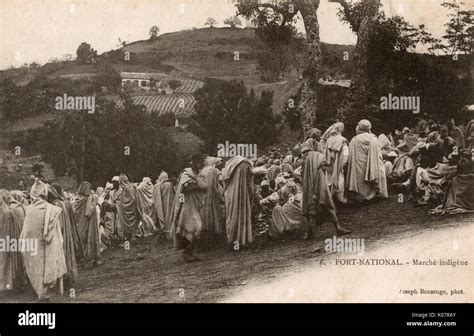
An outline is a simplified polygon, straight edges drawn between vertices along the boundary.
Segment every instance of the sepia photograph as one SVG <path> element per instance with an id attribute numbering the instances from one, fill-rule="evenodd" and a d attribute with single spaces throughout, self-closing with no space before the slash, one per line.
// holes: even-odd
<path id="1" fill-rule="evenodd" d="M 406 303 L 471 303 L 474 299 L 474 63 L 474 0 L 0 0 L 0 304 L 34 304 L 39 312 L 42 304 L 151 303 Z M 456 312 L 448 309 L 442 317 L 421 308 L 403 317 L 403 326 L 456 327 Z M 54 329 L 54 318 L 28 310 L 18 315 L 18 326 L 44 325 Z"/>

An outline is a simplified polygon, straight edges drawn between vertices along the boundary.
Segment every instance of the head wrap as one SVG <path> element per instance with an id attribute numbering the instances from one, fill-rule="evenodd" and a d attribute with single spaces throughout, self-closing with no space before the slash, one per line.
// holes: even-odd
<path id="1" fill-rule="evenodd" d="M 316 128 L 313 128 L 309 131 L 308 132 L 306 136 L 306 139 L 311 138 L 313 138 L 317 140 L 318 141 L 320 140 L 322 133 L 322 131 Z"/>
<path id="2" fill-rule="evenodd" d="M 11 197 L 20 203 L 23 204 L 27 202 L 25 195 L 23 191 L 14 190 L 10 192 Z"/>
<path id="3" fill-rule="evenodd" d="M 8 190 L 4 189 L 0 189 L 0 204 L 4 203 L 8 205 L 10 201 L 10 192 Z"/>
<path id="4" fill-rule="evenodd" d="M 218 157 L 207 156 L 204 163 L 205 166 L 212 166 L 210 165 L 216 166 L 222 163 L 222 158 Z"/>
<path id="5" fill-rule="evenodd" d="M 91 191 L 91 184 L 88 182 L 84 181 L 80 183 L 77 193 L 79 195 L 85 196 L 89 196 L 92 192 Z"/>
<path id="6" fill-rule="evenodd" d="M 147 177 L 145 177 L 143 178 L 141 183 L 139 183 L 139 187 L 141 188 L 154 186 L 153 185 L 151 178 Z"/>
<path id="7" fill-rule="evenodd" d="M 361 120 L 360 120 L 357 127 L 356 128 L 356 132 L 360 133 L 369 132 L 370 132 L 371 128 L 371 124 L 369 120 L 363 119 Z"/>
<path id="8" fill-rule="evenodd" d="M 56 188 L 52 185 L 47 185 L 48 189 L 49 196 L 50 194 L 54 199 L 58 199 L 63 200 L 63 198 L 58 192 Z"/>
<path id="9" fill-rule="evenodd" d="M 125 174 L 121 174 L 119 177 L 119 181 L 122 186 L 129 183 L 129 179 L 128 178 Z"/>
<path id="10" fill-rule="evenodd" d="M 295 182 L 289 180 L 281 189 L 281 191 L 280 191 L 283 198 L 286 199 L 291 195 L 295 195 L 297 192 L 297 190 Z"/>
<path id="11" fill-rule="evenodd" d="M 283 163 L 287 163 L 292 164 L 293 162 L 293 157 L 292 155 L 288 155 L 284 158 Z"/>
<path id="12" fill-rule="evenodd" d="M 330 137 L 336 135 L 340 135 L 343 133 L 344 129 L 344 124 L 341 122 L 337 122 L 330 126 L 324 133 L 321 138 L 326 140 Z"/>
<path id="13" fill-rule="evenodd" d="M 287 181 L 283 175 L 278 175 L 275 180 L 275 185 L 277 186 L 281 184 L 285 184 Z"/>
<path id="14" fill-rule="evenodd" d="M 161 171 L 161 172 L 157 180 L 156 179 L 156 183 L 161 183 L 167 181 L 169 178 L 168 174 L 164 171 Z"/>
<path id="15" fill-rule="evenodd" d="M 48 192 L 48 190 L 46 184 L 45 184 L 37 178 L 35 178 L 35 181 L 31 188 L 30 193 L 31 198 L 45 198 Z"/>

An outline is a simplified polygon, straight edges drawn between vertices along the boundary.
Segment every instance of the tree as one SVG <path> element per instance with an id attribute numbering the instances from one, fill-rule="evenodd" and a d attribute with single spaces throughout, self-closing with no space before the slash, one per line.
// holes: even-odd
<path id="1" fill-rule="evenodd" d="M 214 26 L 217 22 L 214 18 L 210 17 L 209 17 L 205 23 L 206 26 L 210 26 L 210 28 L 213 28 Z"/>
<path id="2" fill-rule="evenodd" d="M 338 110 L 338 119 L 343 120 L 349 124 L 347 128 L 352 133 L 356 122 L 363 118 L 369 118 L 381 124 L 400 125 L 414 124 L 415 120 L 413 113 L 381 112 L 379 98 L 390 93 L 401 96 L 419 96 L 423 101 L 424 110 L 436 115 L 443 109 L 439 105 L 454 107 L 453 103 L 447 99 L 441 104 L 431 104 L 442 91 L 438 86 L 443 87 L 455 88 L 459 92 L 459 81 L 448 74 L 459 71 L 451 68 L 447 71 L 437 69 L 445 67 L 437 63 L 444 60 L 427 57 L 421 57 L 415 53 L 418 47 L 425 46 L 432 53 L 438 49 L 439 39 L 434 38 L 426 29 L 424 25 L 414 26 L 400 16 L 387 17 L 383 11 L 377 10 L 376 16 L 371 17 L 370 31 L 367 35 L 359 34 L 354 57 L 358 57 L 355 61 L 351 87 Z M 356 3 L 343 6 L 339 14 L 342 22 L 350 24 L 353 31 L 360 31 L 360 25 L 370 8 L 363 8 L 368 4 Z"/>
<path id="3" fill-rule="evenodd" d="M 466 62 L 465 60 L 468 75 L 469 83 L 472 83 L 473 70 L 471 56 L 473 54 L 474 36 L 474 10 L 470 10 L 464 9 L 465 4 L 462 2 L 458 3 L 457 1 L 451 0 L 453 2 L 445 2 L 440 5 L 450 10 L 449 21 L 444 25 L 447 27 L 446 34 L 442 37 L 447 41 L 447 45 L 439 43 L 440 48 L 445 51 L 446 54 L 457 55 L 459 53 L 463 53 L 467 55 Z M 473 97 L 474 95 L 471 90 L 470 96 Z"/>
<path id="4" fill-rule="evenodd" d="M 150 29 L 149 32 L 150 40 L 155 40 L 158 36 L 160 30 L 158 26 L 157 25 L 153 25 Z"/>
<path id="5" fill-rule="evenodd" d="M 113 66 L 108 63 L 101 63 L 96 65 L 96 75 L 94 79 L 95 88 L 96 92 L 100 92 L 101 87 L 106 87 L 113 92 L 119 92 L 121 89 L 121 77 L 119 73 L 115 70 Z"/>
<path id="6" fill-rule="evenodd" d="M 307 51 L 305 68 L 303 72 L 301 89 L 299 93 L 298 107 L 300 111 L 302 128 L 306 131 L 312 128 L 316 124 L 317 108 L 317 96 L 316 89 L 321 68 L 321 57 L 322 59 L 319 25 L 317 14 L 320 0 L 294 0 L 293 2 L 283 1 L 277 3 L 274 1 L 267 3 L 262 3 L 254 1 L 244 1 L 237 4 L 238 14 L 242 15 L 248 19 L 253 19 L 254 23 L 259 27 L 267 25 L 268 21 L 283 27 L 292 25 L 296 22 L 295 18 L 298 13 L 301 15 L 306 32 L 306 38 L 305 42 Z"/>
<path id="7" fill-rule="evenodd" d="M 344 0 L 333 0 L 342 5 L 341 16 L 341 20 L 349 23 L 352 30 L 356 33 L 358 37 L 353 59 L 354 65 L 351 86 L 345 99 L 341 105 L 338 114 L 338 118 L 344 122 L 348 114 L 358 110 L 363 110 L 366 106 L 370 105 L 370 98 L 369 89 L 370 83 L 368 74 L 369 58 L 369 44 L 375 25 L 380 6 L 380 0 L 364 0 L 357 3 L 349 4 Z"/>
<path id="8" fill-rule="evenodd" d="M 81 64 L 88 64 L 95 63 L 97 56 L 97 51 L 92 48 L 91 49 L 91 45 L 85 42 L 84 42 L 79 45 L 79 46 L 76 52 L 77 56 L 77 61 Z"/>
<path id="9" fill-rule="evenodd" d="M 172 79 L 167 81 L 168 86 L 173 90 L 175 90 L 182 85 L 182 82 L 178 80 L 174 79 Z"/>
<path id="10" fill-rule="evenodd" d="M 134 105 L 129 97 L 123 96 L 124 107 L 120 108 L 113 102 L 101 99 L 96 113 L 90 114 L 84 111 L 77 111 L 69 113 L 60 112 L 50 121 L 45 123 L 44 127 L 36 131 L 26 143 L 27 148 L 35 146 L 34 150 L 40 152 L 47 162 L 51 163 L 57 175 L 65 174 L 75 177 L 77 182 L 87 180 L 95 186 L 103 186 L 110 177 L 123 172 L 127 174 L 133 182 L 144 176 L 155 177 L 162 168 L 168 171 L 178 171 L 174 165 L 176 158 L 175 152 L 176 144 L 170 138 L 167 128 L 162 127 L 163 123 L 158 115 L 147 113 L 144 107 Z"/>
<path id="11" fill-rule="evenodd" d="M 195 107 L 196 114 L 192 118 L 192 130 L 204 140 L 207 153 L 212 154 L 216 153 L 218 144 L 227 141 L 236 144 L 242 143 L 246 144 L 269 145 L 275 142 L 280 131 L 277 126 L 279 119 L 273 115 L 272 107 L 273 93 L 265 91 L 258 98 L 253 90 L 249 93 L 242 82 L 207 79 L 203 87 L 196 91 L 194 95 L 196 100 Z"/>
<path id="12" fill-rule="evenodd" d="M 449 43 L 443 47 L 448 50 L 451 55 L 458 53 L 465 53 L 471 56 L 474 39 L 474 23 L 473 19 L 474 15 L 474 10 L 469 10 L 463 9 L 465 4 L 462 2 L 451 1 L 453 2 L 444 2 L 440 4 L 451 12 L 448 14 L 449 20 L 445 25 L 447 27 L 446 34 L 442 37 Z"/>
<path id="13" fill-rule="evenodd" d="M 230 26 L 231 28 L 235 28 L 242 25 L 242 23 L 239 17 L 237 16 L 232 16 L 225 19 L 223 23 Z"/>
<path id="14" fill-rule="evenodd" d="M 296 27 L 292 24 L 282 25 L 275 20 L 270 21 L 264 20 L 257 26 L 255 33 L 256 37 L 254 47 L 258 63 L 258 67 L 261 77 L 264 82 L 276 82 L 291 68 L 297 69 L 299 65 L 298 53 L 302 52 L 304 40 L 298 37 Z"/>
<path id="15" fill-rule="evenodd" d="M 121 39 L 122 38 L 118 38 L 118 43 L 116 47 L 120 49 L 121 48 L 122 48 L 126 47 L 127 43 L 126 41 Z"/>

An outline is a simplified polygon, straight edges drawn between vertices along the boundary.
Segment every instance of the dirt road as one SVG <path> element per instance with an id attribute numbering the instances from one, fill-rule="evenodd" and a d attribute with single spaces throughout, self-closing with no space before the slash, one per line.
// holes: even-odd
<path id="1" fill-rule="evenodd" d="M 339 210 L 341 222 L 354 230 L 347 238 L 363 238 L 365 242 L 365 253 L 361 258 L 400 258 L 404 264 L 416 257 L 420 258 L 467 259 L 471 268 L 455 267 L 432 268 L 419 265 L 417 270 L 411 265 L 395 267 L 367 266 L 361 267 L 328 265 L 321 268 L 320 259 L 333 260 L 347 256 L 342 255 L 311 252 L 317 246 L 324 247 L 324 240 L 334 236 L 334 228 L 328 223 L 315 230 L 315 239 L 307 241 L 299 240 L 280 241 L 235 252 L 223 249 L 198 253 L 203 261 L 190 264 L 183 263 L 178 252 L 173 251 L 171 242 L 159 242 L 153 237 L 136 242 L 129 250 L 106 250 L 103 254 L 104 265 L 93 269 L 81 269 L 78 281 L 74 289 L 63 297 L 52 298 L 52 302 L 128 302 L 132 303 L 187 302 L 317 302 L 340 301 L 371 302 L 406 302 L 410 301 L 423 302 L 442 300 L 463 302 L 473 298 L 472 293 L 466 293 L 466 283 L 472 283 L 472 257 L 474 214 L 442 217 L 428 215 L 425 208 L 415 208 L 411 203 L 399 203 L 394 195 L 389 200 L 379 201 L 360 207 L 347 207 Z M 417 295 L 402 294 L 398 291 L 418 288 L 443 288 L 450 290 L 456 287 L 464 288 L 464 294 L 456 296 Z M 35 302 L 35 296 L 31 291 L 20 295 L 10 292 L 0 293 L 0 302 Z"/>

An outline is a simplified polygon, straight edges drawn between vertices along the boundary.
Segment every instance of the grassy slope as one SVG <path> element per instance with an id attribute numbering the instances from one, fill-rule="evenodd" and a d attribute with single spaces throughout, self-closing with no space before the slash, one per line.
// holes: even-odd
<path id="1" fill-rule="evenodd" d="M 263 84 L 260 79 L 253 49 L 254 29 L 227 28 L 206 28 L 163 34 L 153 41 L 147 40 L 133 42 L 124 47 L 122 51 L 128 51 L 132 54 L 138 56 L 134 64 L 124 61 L 113 65 L 116 70 L 142 72 L 163 71 L 152 67 L 148 61 L 155 56 L 164 64 L 175 69 L 170 72 L 177 76 L 200 78 L 212 77 L 226 80 L 241 80 L 250 88 L 256 88 L 257 92 L 263 88 L 275 91 L 275 96 L 280 100 L 286 100 L 286 96 L 294 93 L 293 88 L 296 84 L 298 76 L 294 71 L 282 80 L 289 81 L 285 84 Z M 92 73 L 96 71 L 94 65 L 79 65 L 74 62 L 63 62 L 55 65 L 50 64 L 43 66 L 50 78 L 62 75 Z M 14 69 L 10 70 L 0 71 L 0 78 L 11 77 L 15 83 L 23 85 L 32 79 L 38 69 Z M 342 53 L 347 50 L 352 51 L 353 46 L 330 45 L 323 44 L 322 49 L 325 56 L 342 60 Z M 338 64 L 323 67 L 323 77 L 327 74 L 337 76 L 346 70 L 346 65 L 342 61 Z M 106 59 L 113 51 L 101 54 L 100 59 Z M 234 60 L 235 51 L 239 53 L 239 61 Z M 281 104 L 277 104 L 279 108 Z"/>

